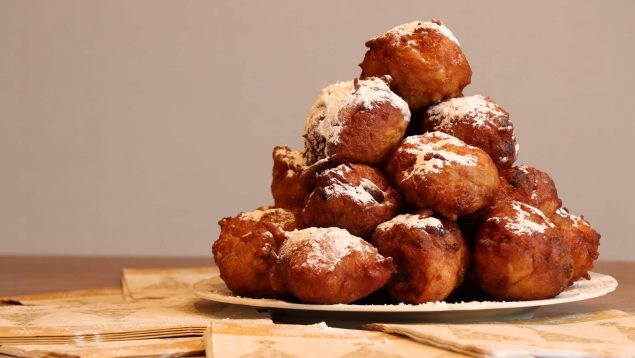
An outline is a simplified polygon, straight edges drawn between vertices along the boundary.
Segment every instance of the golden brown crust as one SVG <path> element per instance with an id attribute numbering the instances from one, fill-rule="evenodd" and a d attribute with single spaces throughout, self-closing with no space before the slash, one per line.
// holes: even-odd
<path id="1" fill-rule="evenodd" d="M 391 276 L 395 269 L 391 258 L 385 258 L 371 245 L 362 239 L 351 235 L 345 230 L 337 228 L 310 228 L 287 233 L 287 239 L 280 248 L 277 262 L 269 277 L 272 287 L 282 291 L 287 291 L 303 302 L 319 304 L 327 304 L 350 303 L 366 296 L 384 286 Z"/>
<path id="2" fill-rule="evenodd" d="M 390 186 L 380 171 L 372 167 L 361 164 L 342 164 L 334 168 L 326 170 L 318 175 L 316 188 L 310 196 L 303 211 L 303 218 L 308 226 L 327 227 L 338 227 L 348 230 L 351 234 L 367 239 L 372 233 L 377 225 L 390 219 L 399 213 L 402 207 L 400 194 Z"/>
<path id="3" fill-rule="evenodd" d="M 341 163 L 353 162 L 373 165 L 382 162 L 385 158 L 397 145 L 403 137 L 410 119 L 410 113 L 406 103 L 389 89 L 386 83 L 390 78 L 371 78 L 367 80 L 340 82 L 327 86 L 315 102 L 309 114 L 305 127 L 305 157 L 308 165 L 327 158 L 332 162 Z"/>
<path id="4" fill-rule="evenodd" d="M 510 168 L 517 157 L 517 143 L 513 131 L 513 125 L 509 118 L 509 113 L 503 108 L 488 97 L 477 95 L 466 97 L 450 99 L 428 108 L 424 115 L 423 124 L 423 131 L 441 131 L 456 137 L 469 145 L 477 147 L 483 150 L 489 155 L 499 168 Z"/>
<path id="5" fill-rule="evenodd" d="M 572 274 L 572 260 L 559 229 L 537 209 L 517 201 L 499 201 L 489 209 L 486 218 L 477 235 L 473 252 L 473 272 L 477 283 L 486 292 L 498 299 L 507 300 L 532 300 L 549 298 L 557 295 L 567 287 Z"/>
<path id="6" fill-rule="evenodd" d="M 588 273 L 593 267 L 594 262 L 599 256 L 599 247 L 601 235 L 582 217 L 570 214 L 565 208 L 559 208 L 551 218 L 554 223 L 562 233 L 564 242 L 569 249 L 573 260 L 573 274 L 571 280 L 571 284 L 581 278 L 591 279 Z"/>
<path id="7" fill-rule="evenodd" d="M 554 182 L 548 174 L 535 168 L 527 166 L 515 166 L 511 168 L 502 170 L 501 169 L 500 174 L 502 179 L 499 193 L 497 195 L 498 200 L 510 199 L 522 202 L 526 204 L 537 208 L 541 211 L 548 217 L 552 217 L 557 209 L 561 207 L 561 202 Z"/>
<path id="8" fill-rule="evenodd" d="M 399 215 L 389 222 L 381 224 L 374 233 L 372 240 L 377 246 L 380 253 L 385 256 L 393 257 L 397 266 L 397 272 L 393 277 L 387 287 L 389 294 L 399 301 L 414 304 L 443 300 L 457 287 L 461 284 L 468 266 L 469 256 L 467 246 L 457 225 L 447 220 L 431 217 L 429 212 L 422 212 L 414 215 L 408 214 Z"/>
<path id="9" fill-rule="evenodd" d="M 365 42 L 368 49 L 360 66 L 362 70 L 361 78 L 375 77 L 389 75 L 393 78 L 391 89 L 405 100 L 413 111 L 419 111 L 446 98 L 462 96 L 462 89 L 470 83 L 472 71 L 458 43 L 443 33 L 447 28 L 441 28 L 438 19 L 436 23 L 422 22 L 402 25 L 376 38 Z M 402 31 L 398 29 L 410 27 L 410 30 Z"/>
<path id="10" fill-rule="evenodd" d="M 287 146 L 275 146 L 273 152 L 273 165 L 271 191 L 274 199 L 275 207 L 284 208 L 294 210 L 301 210 L 304 206 L 310 194 L 316 186 L 316 173 L 332 164 L 325 160 L 320 161 L 308 166 L 305 163 L 302 152 L 293 151 Z"/>
<path id="11" fill-rule="evenodd" d="M 275 290 L 270 286 L 268 278 L 272 263 L 270 257 L 271 252 L 275 252 L 277 247 L 281 244 L 271 232 L 272 228 L 276 228 L 287 231 L 302 228 L 301 218 L 294 212 L 283 209 L 259 209 L 254 211 L 242 213 L 236 216 L 223 218 L 219 222 L 221 232 L 218 240 L 214 242 L 212 249 L 215 262 L 219 269 L 221 277 L 229 288 L 237 295 L 256 298 L 269 297 L 280 297 L 284 293 Z"/>
<path id="12" fill-rule="evenodd" d="M 406 200 L 419 208 L 430 208 L 453 221 L 459 216 L 472 213 L 490 204 L 498 190 L 499 182 L 498 173 L 495 165 L 487 154 L 479 148 L 469 146 L 457 139 L 442 132 L 430 132 L 422 135 L 407 137 L 399 146 L 388 163 L 387 172 L 404 195 Z"/>

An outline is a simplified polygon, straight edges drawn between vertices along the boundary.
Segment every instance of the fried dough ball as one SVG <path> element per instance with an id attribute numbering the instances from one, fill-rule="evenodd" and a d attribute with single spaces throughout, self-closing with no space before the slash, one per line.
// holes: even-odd
<path id="1" fill-rule="evenodd" d="M 487 152 L 499 168 L 510 168 L 517 157 L 518 144 L 513 133 L 513 125 L 509 118 L 508 112 L 488 97 L 478 95 L 465 97 L 448 99 L 427 109 L 423 122 L 423 131 L 440 131 L 456 137 L 469 145 L 477 147 Z"/>
<path id="2" fill-rule="evenodd" d="M 458 139 L 442 132 L 429 132 L 422 135 L 411 136 L 404 139 L 392 156 L 386 169 L 398 187 L 404 194 L 406 201 L 420 208 L 430 208 L 453 221 L 459 216 L 472 213 L 490 204 L 498 190 L 499 180 L 497 169 L 490 157 L 483 150 L 467 145 Z"/>
<path id="3" fill-rule="evenodd" d="M 588 272 L 593 268 L 594 261 L 600 256 L 598 251 L 601 235 L 582 217 L 570 214 L 565 208 L 559 208 L 551 218 L 555 224 L 562 233 L 564 242 L 569 249 L 573 260 L 573 274 L 571 280 L 571 284 L 581 278 L 590 279 Z"/>
<path id="4" fill-rule="evenodd" d="M 321 159 L 328 158 L 337 163 L 351 162 L 369 164 L 379 164 L 396 147 L 403 137 L 410 120 L 410 112 L 406 103 L 398 96 L 390 90 L 386 81 L 391 81 L 388 77 L 335 83 L 324 88 L 312 107 L 307 119 L 304 132 L 305 144 L 305 157 L 309 165 Z"/>
<path id="5" fill-rule="evenodd" d="M 486 292 L 498 299 L 507 300 L 538 300 L 556 296 L 568 286 L 572 273 L 572 258 L 559 230 L 540 210 L 520 202 L 508 200 L 499 202 L 489 209 L 485 222 L 478 232 L 473 251 L 473 271 L 477 284 Z"/>
<path id="6" fill-rule="evenodd" d="M 443 300 L 457 287 L 461 284 L 468 266 L 469 257 L 467 246 L 456 223 L 432 217 L 425 211 L 418 214 L 402 214 L 378 226 L 372 238 L 382 255 L 392 257 L 397 265 L 397 271 L 387 286 L 389 294 L 394 298 L 402 302 L 414 304 Z"/>
<path id="7" fill-rule="evenodd" d="M 273 165 L 271 190 L 276 207 L 294 210 L 301 210 L 304 206 L 310 194 L 316 186 L 316 173 L 331 164 L 326 160 L 322 160 L 308 166 L 305 163 L 302 152 L 293 151 L 287 146 L 275 146 L 273 152 Z"/>
<path id="8" fill-rule="evenodd" d="M 559 197 L 553 180 L 548 174 L 535 168 L 523 165 L 514 167 L 500 171 L 500 176 L 506 180 L 501 180 L 501 189 L 497 196 L 500 199 L 510 199 L 522 202 L 537 208 L 541 211 L 548 217 L 552 217 L 557 209 L 561 207 L 561 201 Z"/>
<path id="9" fill-rule="evenodd" d="M 401 206 L 400 194 L 390 186 L 380 171 L 372 167 L 361 164 L 340 164 L 339 166 L 324 171 L 318 175 L 316 188 L 310 196 L 303 211 L 303 218 L 308 226 L 327 227 L 338 227 L 348 230 L 351 234 L 367 239 L 373 232 L 377 225 L 390 219 L 399 213 Z"/>
<path id="10" fill-rule="evenodd" d="M 277 263 L 271 272 L 270 279 L 272 285 L 276 290 L 287 291 L 303 302 L 321 304 L 350 303 L 366 296 L 384 286 L 389 280 L 395 269 L 391 258 L 384 258 L 373 246 L 362 239 L 352 235 L 342 228 L 308 228 L 306 229 L 285 233 L 286 239 L 280 248 Z"/>
<path id="11" fill-rule="evenodd" d="M 366 42 L 368 49 L 360 66 L 362 70 L 361 77 L 366 78 L 376 76 L 390 75 L 393 79 L 391 89 L 405 100 L 412 111 L 416 112 L 442 100 L 448 98 L 461 96 L 463 88 L 471 82 L 472 71 L 462 51 L 459 43 L 450 30 L 439 20 L 435 19 L 429 22 L 418 21 L 401 25 L 394 28 L 382 35 Z"/>
<path id="12" fill-rule="evenodd" d="M 270 252 L 275 250 L 280 244 L 271 232 L 272 228 L 278 228 L 282 230 L 294 230 L 302 227 L 301 218 L 293 212 L 283 209 L 258 209 L 250 212 L 244 212 L 234 217 L 228 217 L 221 219 L 219 223 L 221 230 L 219 238 L 213 245 L 212 249 L 215 262 L 219 269 L 221 277 L 229 289 L 237 295 L 256 298 L 271 297 L 280 297 L 283 293 L 275 290 L 271 287 L 268 280 L 269 272 L 273 263 L 270 258 Z"/>

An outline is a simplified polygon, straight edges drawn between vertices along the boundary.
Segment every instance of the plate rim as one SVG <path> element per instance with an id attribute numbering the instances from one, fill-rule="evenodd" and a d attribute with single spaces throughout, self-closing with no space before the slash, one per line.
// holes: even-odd
<path id="1" fill-rule="evenodd" d="M 194 294 L 200 298 L 211 301 L 267 309 L 281 309 L 301 311 L 330 311 L 334 312 L 399 313 L 434 312 L 495 310 L 538 307 L 593 299 L 615 291 L 618 286 L 617 280 L 609 275 L 590 271 L 591 280 L 580 280 L 567 288 L 560 295 L 548 299 L 524 301 L 472 301 L 452 303 L 448 303 L 441 301 L 418 304 L 385 304 L 381 305 L 369 304 L 365 305 L 337 304 L 310 304 L 289 302 L 277 299 L 251 298 L 214 293 L 205 289 L 216 280 L 221 279 L 218 273 L 209 278 L 199 281 L 193 285 Z M 576 284 L 592 284 L 594 279 L 601 279 L 609 281 L 604 285 L 599 287 L 594 291 L 581 293 L 568 296 L 566 292 L 576 288 Z"/>

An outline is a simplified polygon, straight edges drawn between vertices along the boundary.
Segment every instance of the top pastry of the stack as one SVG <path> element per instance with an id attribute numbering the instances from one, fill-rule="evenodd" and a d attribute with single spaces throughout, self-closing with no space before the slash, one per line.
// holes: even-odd
<path id="1" fill-rule="evenodd" d="M 368 42 L 359 79 L 331 84 L 322 90 L 306 118 L 304 151 L 294 151 L 285 146 L 274 148 L 272 189 L 275 205 L 220 220 L 221 236 L 213 245 L 214 259 L 227 286 L 239 296 L 293 298 L 310 303 L 351 303 L 383 287 L 398 302 L 419 303 L 443 300 L 465 281 L 471 281 L 492 298 L 506 300 L 528 300 L 554 297 L 579 278 L 587 278 L 597 256 L 600 236 L 583 218 L 570 214 L 561 205 L 554 183 L 547 173 L 528 166 L 513 166 L 519 149 L 507 111 L 488 97 L 478 95 L 463 97 L 462 91 L 470 82 L 472 72 L 456 37 L 438 20 L 403 24 Z"/>

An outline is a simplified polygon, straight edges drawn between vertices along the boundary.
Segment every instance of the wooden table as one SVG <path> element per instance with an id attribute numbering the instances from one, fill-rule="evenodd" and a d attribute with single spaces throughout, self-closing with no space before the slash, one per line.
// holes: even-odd
<path id="1" fill-rule="evenodd" d="M 166 258 L 114 257 L 60 257 L 50 256 L 46 257 L 28 256 L 0 256 L 0 296 L 17 295 L 70 290 L 77 290 L 116 287 L 120 287 L 121 272 L 122 268 L 153 268 L 176 267 L 196 267 L 213 265 L 213 260 L 210 253 L 210 258 L 178 258 L 174 257 Z"/>
<path id="2" fill-rule="evenodd" d="M 151 258 L 125 257 L 18 257 L 0 256 L 0 296 L 15 295 L 68 290 L 116 287 L 120 284 L 121 269 L 125 267 L 129 268 L 168 267 L 191 267 L 213 265 L 212 258 Z M 594 271 L 609 274 L 618 280 L 619 286 L 616 291 L 608 295 L 587 301 L 544 307 L 537 311 L 538 316 L 587 312 L 605 309 L 618 309 L 635 313 L 635 261 L 631 262 L 598 262 Z"/>

